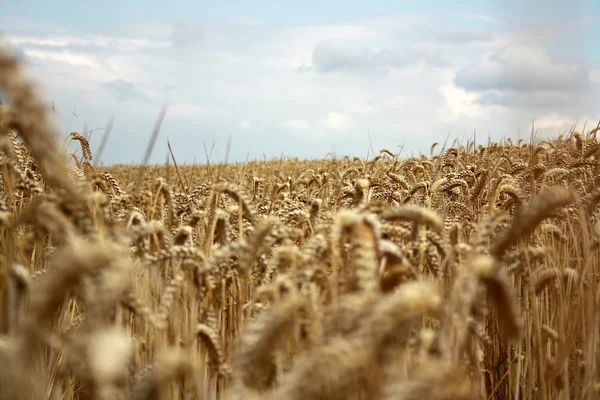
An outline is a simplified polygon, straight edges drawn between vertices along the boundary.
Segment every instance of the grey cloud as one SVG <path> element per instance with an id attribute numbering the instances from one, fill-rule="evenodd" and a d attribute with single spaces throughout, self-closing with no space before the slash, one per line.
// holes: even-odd
<path id="1" fill-rule="evenodd" d="M 182 48 L 193 47 L 202 42 L 205 36 L 205 32 L 199 24 L 183 22 L 181 23 L 176 23 L 173 27 L 169 37 L 172 46 L 176 48 Z"/>
<path id="2" fill-rule="evenodd" d="M 175 91 L 177 89 L 175 85 L 171 84 L 167 84 L 162 87 L 161 90 L 164 93 L 171 93 Z"/>
<path id="3" fill-rule="evenodd" d="M 392 68 L 401 68 L 416 64 L 422 61 L 429 65 L 436 67 L 440 67 L 446 65 L 439 53 L 429 54 L 422 51 L 410 48 L 402 48 L 375 50 L 370 48 L 357 46 L 349 43 L 345 43 L 329 41 L 323 41 L 318 43 L 313 52 L 313 64 L 318 72 L 326 73 L 339 71 L 343 72 L 366 73 L 382 72 Z"/>
<path id="4" fill-rule="evenodd" d="M 526 93 L 512 92 L 500 94 L 491 92 L 486 94 L 477 100 L 477 103 L 486 106 L 523 107 L 531 107 L 541 109 L 547 109 L 555 107 L 564 107 L 573 105 L 576 102 L 574 97 L 564 93 L 556 92 L 546 92 Z"/>
<path id="5" fill-rule="evenodd" d="M 478 91 L 483 91 L 495 89 L 500 90 L 512 90 L 522 92 L 549 91 L 555 90 L 560 91 L 572 91 L 584 88 L 589 80 L 589 73 L 583 66 L 571 63 L 560 62 L 552 59 L 543 50 L 522 46 L 515 46 L 506 49 L 502 52 L 491 55 L 457 72 L 455 81 L 457 85 L 469 90 Z"/>
<path id="6" fill-rule="evenodd" d="M 148 97 L 133 84 L 129 82 L 122 79 L 119 79 L 103 83 L 103 86 L 111 92 L 118 101 L 140 100 L 145 101 L 149 101 Z"/>
<path id="7" fill-rule="evenodd" d="M 301 65 L 296 68 L 296 72 L 302 73 L 307 72 L 309 72 L 313 70 L 313 69 L 311 66 L 304 63 L 301 64 Z"/>

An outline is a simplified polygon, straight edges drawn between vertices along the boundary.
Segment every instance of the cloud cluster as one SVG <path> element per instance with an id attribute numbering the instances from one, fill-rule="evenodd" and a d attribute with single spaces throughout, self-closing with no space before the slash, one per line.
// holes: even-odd
<path id="1" fill-rule="evenodd" d="M 493 89 L 504 90 L 512 90 L 522 92 L 549 91 L 553 90 L 570 92 L 585 88 L 589 81 L 589 71 L 582 65 L 572 62 L 563 62 L 554 60 L 542 49 L 525 46 L 514 45 L 500 51 L 485 56 L 480 60 L 459 71 L 456 77 L 456 83 L 469 90 L 480 91 Z"/>
<path id="2" fill-rule="evenodd" d="M 148 97 L 132 83 L 121 79 L 113 80 L 104 83 L 103 86 L 114 94 L 115 98 L 119 101 L 126 101 L 133 100 L 148 101 Z"/>
<path id="3" fill-rule="evenodd" d="M 57 105 L 59 122 L 74 129 L 103 127 L 113 115 L 116 123 L 103 157 L 106 162 L 137 162 L 143 154 L 131 154 L 130 148 L 143 148 L 162 103 L 170 103 L 152 162 L 164 162 L 167 136 L 180 162 L 190 161 L 203 156 L 202 146 L 209 134 L 217 138 L 216 158 L 231 134 L 233 140 L 229 160 L 243 160 L 253 148 L 252 158 L 281 156 L 322 157 L 335 147 L 336 153 L 363 156 L 370 145 L 393 149 L 403 145 L 408 154 L 427 150 L 431 142 L 443 140 L 447 134 L 464 138 L 476 129 L 497 138 L 527 131 L 534 118 L 539 129 L 554 133 L 578 120 L 600 118 L 600 64 L 584 54 L 560 56 L 571 49 L 556 46 L 555 36 L 544 37 L 543 30 L 510 28 L 503 21 L 484 15 L 396 15 L 333 23 L 294 25 L 271 24 L 238 15 L 218 24 L 205 21 L 156 24 L 132 24 L 81 34 L 40 23 L 5 28 L 4 40 L 22 54 L 47 97 Z M 76 119 L 68 112 L 77 106 Z"/>
<path id="4" fill-rule="evenodd" d="M 318 72 L 326 73 L 331 72 L 372 73 L 383 73 L 392 68 L 403 68 L 421 63 L 435 67 L 443 67 L 449 65 L 442 60 L 439 51 L 431 54 L 407 46 L 403 48 L 385 48 L 381 49 L 359 46 L 352 42 L 325 40 L 317 44 L 314 50 L 312 62 Z"/>
<path id="5" fill-rule="evenodd" d="M 327 114 L 327 118 L 325 122 L 325 126 L 330 129 L 334 131 L 347 131 L 356 127 L 356 124 L 348 114 L 339 112 L 331 112 Z"/>

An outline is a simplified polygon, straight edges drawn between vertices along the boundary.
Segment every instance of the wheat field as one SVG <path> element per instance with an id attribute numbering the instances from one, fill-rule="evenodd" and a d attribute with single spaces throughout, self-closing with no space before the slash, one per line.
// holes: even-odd
<path id="1" fill-rule="evenodd" d="M 387 148 L 371 159 L 347 158 L 307 161 L 294 159 L 206 165 L 138 165 L 94 166 L 94 150 L 79 132 L 70 133 L 73 154 L 59 147 L 52 130 L 48 112 L 15 57 L 0 51 L 0 89 L 9 101 L 0 107 L 0 269 L 0 399 L 88 399 L 105 400 L 140 399 L 596 399 L 600 391 L 599 322 L 600 303 L 599 256 L 600 145 L 595 137 L 599 128 L 570 132 L 548 140 L 432 144 L 430 155 L 402 159 Z"/>

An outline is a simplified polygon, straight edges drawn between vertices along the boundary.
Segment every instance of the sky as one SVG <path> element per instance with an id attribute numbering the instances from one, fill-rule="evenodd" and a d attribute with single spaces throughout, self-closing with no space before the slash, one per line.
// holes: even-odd
<path id="1" fill-rule="evenodd" d="M 428 152 L 431 144 L 457 138 L 463 143 L 474 136 L 479 143 L 506 138 L 528 138 L 533 127 L 540 137 L 554 137 L 577 124 L 578 129 L 595 127 L 600 120 L 600 47 L 592 42 L 600 36 L 600 1 L 516 1 L 422 1 L 346 0 L 314 1 L 218 0 L 188 1 L 140 0 L 68 1 L 0 0 L 0 41 L 21 58 L 47 104 L 54 105 L 53 124 L 62 136 L 72 131 L 90 134 L 92 150 L 97 150 L 108 121 L 114 121 L 101 161 L 105 164 L 141 162 L 154 125 L 164 104 L 167 110 L 150 162 L 163 164 L 168 156 L 167 139 L 178 163 L 237 161 L 278 157 L 319 158 L 344 155 L 366 157 L 384 148 L 410 156 Z"/>

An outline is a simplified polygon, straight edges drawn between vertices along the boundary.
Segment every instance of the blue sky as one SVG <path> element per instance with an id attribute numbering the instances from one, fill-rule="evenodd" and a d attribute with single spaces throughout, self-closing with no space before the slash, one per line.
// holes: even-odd
<path id="1" fill-rule="evenodd" d="M 600 3 L 592 0 L 553 3 L 551 8 L 548 3 L 538 0 L 522 1 L 514 0 L 480 1 L 430 1 L 426 2 L 377 0 L 368 1 L 360 0 L 333 0 L 326 2 L 311 0 L 302 2 L 288 1 L 247 0 L 243 1 L 230 0 L 196 1 L 130 0 L 126 2 L 115 0 L 98 1 L 94 2 L 77 0 L 71 1 L 50 2 L 41 0 L 16 2 L 4 0 L 3 8 L 6 14 L 48 20 L 83 30 L 100 28 L 104 25 L 145 21 L 160 21 L 185 18 L 195 15 L 203 19 L 211 19 L 224 22 L 233 16 L 243 16 L 274 24 L 301 24 L 328 23 L 379 15 L 408 13 L 473 14 L 503 17 L 513 21 L 520 22 L 553 18 L 576 18 L 586 14 L 598 14 L 600 10 Z"/>
<path id="2" fill-rule="evenodd" d="M 179 162 L 205 162 L 204 144 L 215 138 L 214 162 L 223 159 L 228 138 L 232 140 L 230 161 L 285 155 L 303 158 L 322 157 L 329 153 L 365 156 L 369 148 L 400 148 L 409 154 L 427 150 L 432 142 L 456 137 L 465 138 L 474 132 L 496 139 L 530 131 L 533 118 L 541 135 L 554 135 L 578 121 L 595 125 L 600 119 L 600 47 L 591 42 L 600 35 L 600 1 L 555 1 L 551 6 L 539 0 L 522 1 L 356 1 L 300 2 L 256 0 L 172 1 L 0 1 L 0 38 L 21 55 L 46 100 L 55 104 L 57 128 L 63 133 L 93 129 L 92 148 L 97 147 L 105 124 L 114 116 L 115 124 L 103 157 L 103 162 L 139 162 L 161 105 L 168 102 L 169 107 L 151 162 L 165 161 L 168 137 Z"/>

